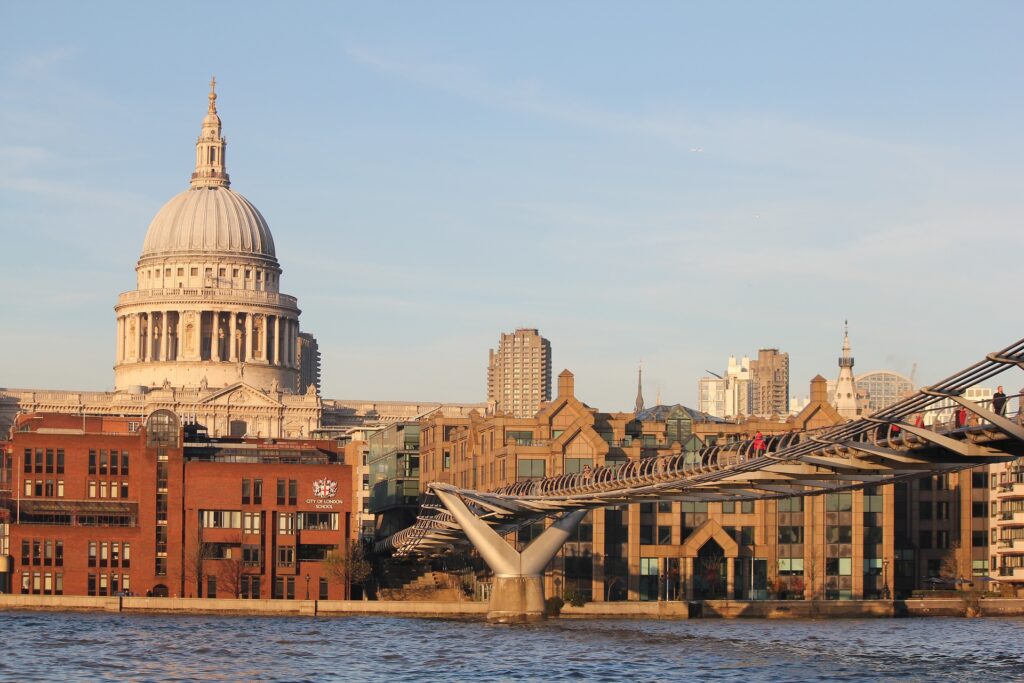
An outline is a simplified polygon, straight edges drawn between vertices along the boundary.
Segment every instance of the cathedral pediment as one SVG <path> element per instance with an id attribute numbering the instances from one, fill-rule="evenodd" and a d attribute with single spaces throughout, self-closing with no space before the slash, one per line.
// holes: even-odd
<path id="1" fill-rule="evenodd" d="M 243 382 L 239 382 L 214 392 L 198 400 L 196 405 L 237 406 L 262 407 L 282 407 L 282 402 Z"/>

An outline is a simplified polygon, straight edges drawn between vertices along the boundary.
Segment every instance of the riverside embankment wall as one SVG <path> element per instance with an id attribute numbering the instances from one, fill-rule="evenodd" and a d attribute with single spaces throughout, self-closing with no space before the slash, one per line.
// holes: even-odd
<path id="1" fill-rule="evenodd" d="M 682 619 L 693 618 L 757 618 L 780 619 L 891 617 L 910 616 L 966 616 L 969 607 L 976 607 L 980 616 L 1024 616 L 1024 599 L 984 598 L 974 603 L 954 598 L 890 601 L 738 601 L 668 602 L 623 602 L 589 603 L 581 607 L 563 606 L 561 617 L 570 618 L 596 618 Z M 288 616 L 361 616 L 365 615 L 484 619 L 489 605 L 478 602 L 286 600 L 246 600 L 222 599 L 17 595 L 0 595 L 0 611 L 32 610 L 113 612 Z"/>
<path id="2" fill-rule="evenodd" d="M 372 615 L 438 617 L 484 617 L 487 611 L 486 603 L 466 602 L 292 600 L 262 600 L 130 597 L 101 597 L 22 595 L 0 595 L 0 611 L 13 610 L 96 611 L 136 613 L 164 613 L 244 615 L 293 615 L 315 616 Z"/>

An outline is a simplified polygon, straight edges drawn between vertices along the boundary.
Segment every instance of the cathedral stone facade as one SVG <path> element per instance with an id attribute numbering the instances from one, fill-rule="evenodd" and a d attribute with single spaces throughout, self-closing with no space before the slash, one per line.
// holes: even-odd
<path id="1" fill-rule="evenodd" d="M 196 146 L 195 166 L 189 188 L 172 198 L 159 210 L 146 233 L 136 269 L 136 289 L 121 294 L 116 305 L 115 392 L 64 392 L 29 390 L 0 390 L 0 428 L 9 427 L 17 410 L 136 416 L 141 418 L 162 407 L 205 425 L 213 436 L 303 437 L 319 426 L 322 408 L 315 384 L 300 393 L 299 312 L 297 298 L 280 292 L 282 269 L 277 260 L 272 234 L 264 217 L 245 197 L 231 189 L 226 166 L 226 140 L 222 135 L 212 80 L 208 108 Z"/>

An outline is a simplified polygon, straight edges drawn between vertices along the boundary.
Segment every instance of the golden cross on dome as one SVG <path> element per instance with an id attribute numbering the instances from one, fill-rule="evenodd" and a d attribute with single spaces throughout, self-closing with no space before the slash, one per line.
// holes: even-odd
<path id="1" fill-rule="evenodd" d="M 215 87 L 216 83 L 215 76 L 211 76 L 210 87 L 209 102 L 210 100 L 209 109 L 209 113 L 216 113 L 216 103 L 215 105 L 216 98 Z"/>

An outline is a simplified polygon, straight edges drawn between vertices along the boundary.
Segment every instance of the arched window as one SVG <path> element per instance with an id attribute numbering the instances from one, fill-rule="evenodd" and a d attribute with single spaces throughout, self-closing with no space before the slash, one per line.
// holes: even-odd
<path id="1" fill-rule="evenodd" d="M 209 151 L 210 151 L 210 163 L 216 163 L 216 149 L 215 147 L 211 147 Z"/>

